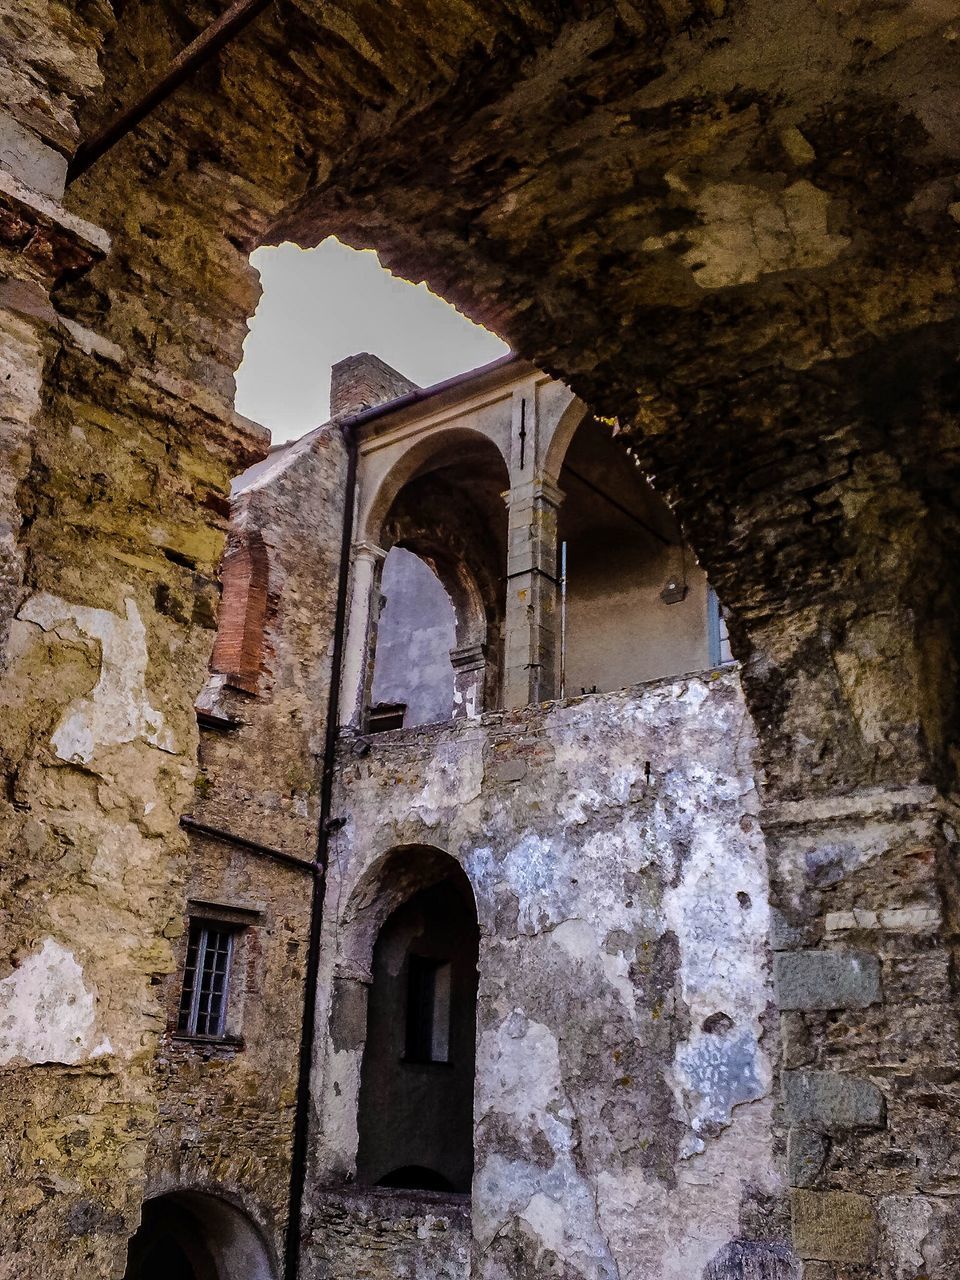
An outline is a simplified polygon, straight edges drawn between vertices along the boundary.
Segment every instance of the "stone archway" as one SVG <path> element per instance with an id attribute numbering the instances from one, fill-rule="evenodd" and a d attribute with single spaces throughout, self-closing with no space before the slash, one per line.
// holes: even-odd
<path id="1" fill-rule="evenodd" d="M 206 1192 L 175 1191 L 144 1201 L 140 1224 L 129 1245 L 125 1280 L 276 1280 L 277 1272 L 261 1235 L 247 1216 L 232 1204 Z"/>
<path id="2" fill-rule="evenodd" d="M 58 184 L 85 99 L 84 132 L 109 113 L 145 63 L 160 64 L 193 33 L 181 5 L 163 4 L 87 7 L 66 25 L 44 7 L 16 7 L 24 69 L 19 176 L 41 184 L 43 199 L 5 188 L 5 236 L 23 271 L 4 299 L 12 448 L 6 482 L 4 619 L 13 619 L 11 693 L 23 706 L 5 725 L 6 815 L 25 884 L 6 904 L 15 939 L 57 929 L 61 920 L 104 920 L 76 943 L 94 984 L 112 991 L 103 1040 L 127 1056 L 112 1134 L 119 1146 L 147 1142 L 156 1112 L 148 1060 L 158 1032 L 154 969 L 170 963 L 163 933 L 176 909 L 177 814 L 189 803 L 193 698 L 204 677 L 228 475 L 264 448 L 264 439 L 231 415 L 231 383 L 255 289 L 245 256 L 256 241 L 289 234 L 308 244 L 330 231 L 383 249 L 388 261 L 488 320 L 536 363 L 561 374 L 594 410 L 620 418 L 726 602 L 768 778 L 766 822 L 780 927 L 777 937 L 793 1118 L 842 1155 L 795 1187 L 795 1230 L 810 1256 L 870 1267 L 893 1256 L 891 1213 L 941 1234 L 948 1161 L 910 1082 L 939 1076 L 956 1057 L 955 902 L 948 819 L 957 734 L 956 445 L 956 73 L 950 15 L 910 5 L 883 17 L 793 1 L 772 18 L 768 5 L 474 4 L 456 12 L 434 0 L 395 25 L 393 7 L 284 5 L 70 194 L 71 211 L 113 231 L 114 243 L 57 210 Z M 146 736 L 97 742 L 82 770 L 56 755 L 51 730 L 98 679 L 103 660 L 85 622 L 135 652 L 136 701 L 174 727 L 166 754 Z M 93 1159 L 59 1152 L 48 1166 L 18 1147 L 11 1157 L 37 1189 L 36 1214 L 20 1244 L 24 1269 L 62 1260 L 60 1225 L 41 1188 L 60 1175 L 79 1209 L 100 1177 Z M 865 1178 L 875 1154 L 827 1116 L 830 1090 L 887 1099 L 890 1140 L 916 1154 L 917 1176 Z M 18 1081 L 10 1106 L 45 1117 L 94 1111 L 98 1084 L 71 1065 Z M 136 884 L 130 866 L 160 864 L 164 891 L 103 903 L 90 887 L 106 834 L 121 856 L 111 883 Z M 116 965 L 113 922 L 129 915 L 163 954 Z M 86 1234 L 82 1265 L 113 1266 L 118 1237 L 103 1226 Z M 98 1221 L 127 1220 L 140 1175 L 105 1196 Z M 826 1243 L 814 1231 L 823 1221 L 842 1224 Z M 143 824 L 143 785 L 159 798 Z M 63 847 L 72 849 L 81 873 L 64 872 Z M 842 1037 L 826 1023 L 851 1015 Z"/>

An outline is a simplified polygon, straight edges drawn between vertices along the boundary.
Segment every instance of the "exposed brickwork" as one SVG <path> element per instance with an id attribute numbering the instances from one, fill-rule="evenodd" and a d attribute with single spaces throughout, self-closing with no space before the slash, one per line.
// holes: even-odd
<path id="1" fill-rule="evenodd" d="M 251 694 L 256 693 L 263 657 L 269 590 L 269 563 L 267 549 L 259 532 L 253 531 L 227 552 L 221 566 L 222 597 L 216 638 L 211 661 L 211 670 L 227 676 L 230 685 Z"/>
<path id="2" fill-rule="evenodd" d="M 331 374 L 330 409 L 332 417 L 348 416 L 398 398 L 416 388 L 416 384 L 397 372 L 379 358 L 369 353 L 360 353 L 346 358 L 334 364 Z"/>

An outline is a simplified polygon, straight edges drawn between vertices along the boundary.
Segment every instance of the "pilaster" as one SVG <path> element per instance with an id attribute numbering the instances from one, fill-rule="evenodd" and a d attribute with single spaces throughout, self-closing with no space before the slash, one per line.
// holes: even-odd
<path id="1" fill-rule="evenodd" d="M 543 476 L 531 481 L 522 481 L 503 495 L 508 509 L 508 548 L 505 635 L 504 705 L 509 708 L 557 697 L 558 635 L 557 514 L 564 496 L 558 487 Z"/>
<path id="2" fill-rule="evenodd" d="M 341 686 L 340 721 L 342 727 L 360 725 L 367 700 L 373 668 L 377 614 L 373 606 L 374 598 L 379 596 L 382 569 L 387 553 L 383 548 L 367 542 L 354 544 L 353 554 L 351 601 L 348 617 Z"/>

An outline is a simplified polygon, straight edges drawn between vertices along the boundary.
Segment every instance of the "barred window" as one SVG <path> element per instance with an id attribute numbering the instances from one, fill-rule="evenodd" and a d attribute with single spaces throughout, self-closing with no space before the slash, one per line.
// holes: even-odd
<path id="1" fill-rule="evenodd" d="M 224 924 L 195 920 L 191 922 L 177 1026 L 178 1033 L 209 1038 L 223 1038 L 226 1030 L 226 1015 L 231 963 L 236 929 Z"/>

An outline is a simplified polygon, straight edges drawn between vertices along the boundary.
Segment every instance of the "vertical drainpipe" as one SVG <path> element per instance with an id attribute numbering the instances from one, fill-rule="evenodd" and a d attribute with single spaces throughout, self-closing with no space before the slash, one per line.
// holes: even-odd
<path id="1" fill-rule="evenodd" d="M 339 709 L 345 630 L 347 596 L 356 494 L 358 448 L 354 419 L 347 419 L 339 425 L 348 451 L 344 510 L 342 526 L 329 691 L 322 766 L 318 825 L 312 889 L 310 927 L 304 990 L 304 1004 L 300 1045 L 285 1249 L 284 1280 L 297 1280 L 299 1272 L 302 1207 L 307 1164 L 310 1111 L 310 1094 L 319 970 L 319 953 L 325 881 L 331 825 L 331 809 L 339 725 Z"/>
<path id="2" fill-rule="evenodd" d="M 560 558 L 560 643 L 559 666 L 559 696 L 561 700 L 565 698 L 566 666 L 567 599 L 567 564 L 568 542 L 564 539 L 561 543 Z"/>

